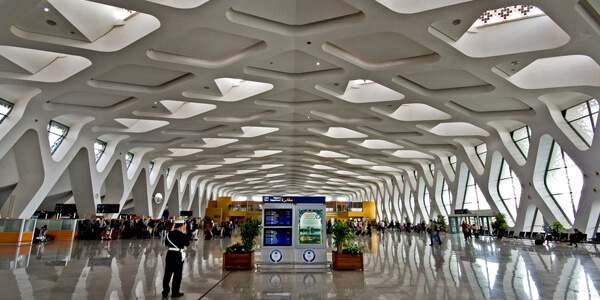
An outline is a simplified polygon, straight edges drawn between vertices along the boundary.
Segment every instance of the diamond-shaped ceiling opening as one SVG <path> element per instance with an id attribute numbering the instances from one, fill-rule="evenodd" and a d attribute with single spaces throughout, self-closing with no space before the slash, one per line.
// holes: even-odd
<path id="1" fill-rule="evenodd" d="M 325 86 L 321 85 L 317 85 L 315 88 L 320 91 L 348 102 L 355 103 L 365 103 L 382 102 L 402 100 L 405 96 L 402 94 L 382 85 L 367 79 L 357 79 L 349 81 L 344 92 L 343 93 L 339 93 L 334 90 L 332 90 Z"/>
<path id="2" fill-rule="evenodd" d="M 316 0 L 286 0 L 282 1 L 276 0 L 255 0 L 251 1 L 238 1 L 233 7 L 234 10 L 242 12 L 262 18 L 289 25 L 302 25 L 336 18 L 357 13 L 357 9 L 341 0 L 330 0 L 326 1 Z M 290 10 L 290 4 L 294 8 Z"/>
<path id="3" fill-rule="evenodd" d="M 429 90 L 443 90 L 487 85 L 488 83 L 466 71 L 455 69 L 451 70 L 438 70 L 431 72 L 415 73 L 402 76 L 412 82 L 417 84 L 422 87 Z"/>
<path id="4" fill-rule="evenodd" d="M 158 19 L 150 15 L 90 1 L 76 0 L 42 0 L 27 14 L 11 27 L 11 31 L 19 37 L 32 40 L 106 52 L 118 51 L 139 39 L 149 34 L 160 27 Z"/>
<path id="5" fill-rule="evenodd" d="M 181 9 L 186 9 L 195 8 L 200 6 L 210 1 L 211 0 L 146 0 L 146 1 L 154 3 Z"/>
<path id="6" fill-rule="evenodd" d="M 427 1 L 413 0 L 375 0 L 378 2 L 393 11 L 399 13 L 409 14 L 421 12 L 438 8 L 457 4 L 465 2 L 472 1 L 473 0 L 431 0 Z"/>
<path id="7" fill-rule="evenodd" d="M 265 44 L 259 40 L 207 28 L 195 28 L 176 37 L 162 43 L 148 52 L 148 56 L 154 59 L 175 63 L 193 65 L 201 67 L 214 68 L 221 67 L 234 62 L 246 56 L 264 48 Z"/>
<path id="8" fill-rule="evenodd" d="M 476 97 L 467 99 L 456 99 L 452 101 L 470 110 L 477 112 L 505 111 L 518 110 L 526 110 L 532 108 L 523 102 L 517 99 L 509 97 L 484 97 L 480 97 Z"/>
<path id="9" fill-rule="evenodd" d="M 430 32 L 466 55 L 473 57 L 487 57 L 549 49 L 556 48 L 566 44 L 570 39 L 568 34 L 538 8 L 532 5 L 517 5 L 504 7 L 484 12 L 458 39 L 452 39 L 456 34 L 455 28 L 463 22 L 459 19 L 439 21 L 431 25 Z"/>
<path id="10" fill-rule="evenodd" d="M 146 66 L 134 65 L 122 65 L 112 69 L 95 77 L 94 80 L 116 83 L 121 83 L 152 87 L 163 85 L 186 74 L 187 73 L 174 70 L 160 69 Z"/>
<path id="11" fill-rule="evenodd" d="M 600 86 L 600 66 L 595 60 L 588 56 L 584 55 L 569 55 L 565 56 L 542 58 L 536 60 L 518 72 L 510 76 L 498 71 L 497 74 L 503 77 L 520 88 L 529 89 L 536 89 L 558 87 L 581 86 Z"/>

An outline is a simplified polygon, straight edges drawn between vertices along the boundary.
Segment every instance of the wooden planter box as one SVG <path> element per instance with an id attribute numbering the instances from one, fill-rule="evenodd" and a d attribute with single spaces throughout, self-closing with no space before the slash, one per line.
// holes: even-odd
<path id="1" fill-rule="evenodd" d="M 363 258 L 363 254 L 358 254 L 354 255 L 348 254 L 340 254 L 336 251 L 332 251 L 333 265 L 333 270 L 364 270 Z"/>
<path id="2" fill-rule="evenodd" d="M 223 265 L 222 270 L 249 270 L 254 268 L 254 252 L 247 254 L 223 254 Z"/>

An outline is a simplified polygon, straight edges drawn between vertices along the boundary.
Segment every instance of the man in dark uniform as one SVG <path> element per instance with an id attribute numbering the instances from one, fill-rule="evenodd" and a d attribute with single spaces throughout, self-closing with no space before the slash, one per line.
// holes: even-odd
<path id="1" fill-rule="evenodd" d="M 173 277 L 172 292 L 172 297 L 179 297 L 185 295 L 179 291 L 182 278 L 183 260 L 185 258 L 184 247 L 189 245 L 189 241 L 185 234 L 181 231 L 184 227 L 184 220 L 177 220 L 174 225 L 174 229 L 168 233 L 165 239 L 165 245 L 169 248 L 166 256 L 164 277 L 163 282 L 163 291 L 162 293 L 163 297 L 167 297 L 170 290 L 169 283 Z"/>

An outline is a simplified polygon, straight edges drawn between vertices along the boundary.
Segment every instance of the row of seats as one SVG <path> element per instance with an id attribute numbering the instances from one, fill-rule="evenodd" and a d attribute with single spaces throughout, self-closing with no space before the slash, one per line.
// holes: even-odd
<path id="1" fill-rule="evenodd" d="M 541 234 L 545 236 L 546 236 L 546 233 L 542 232 L 522 232 L 524 231 L 519 232 L 518 236 L 514 236 L 515 231 L 509 231 L 507 235 L 505 235 L 509 238 L 530 239 L 534 239 L 537 234 Z M 588 240 L 587 234 L 581 234 L 582 238 L 581 237 L 581 241 L 593 243 L 600 243 L 600 232 L 596 232 L 595 238 L 591 238 Z M 572 236 L 574 235 L 574 233 L 568 234 L 570 233 L 561 233 L 558 239 L 558 241 L 567 242 L 565 241 L 570 241 Z"/>

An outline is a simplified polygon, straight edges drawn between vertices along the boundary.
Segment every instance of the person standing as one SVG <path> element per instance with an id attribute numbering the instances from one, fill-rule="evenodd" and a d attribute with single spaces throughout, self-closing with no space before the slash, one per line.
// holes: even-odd
<path id="1" fill-rule="evenodd" d="M 461 225 L 461 226 L 465 241 L 470 237 L 470 231 L 469 224 L 464 220 Z"/>
<path id="2" fill-rule="evenodd" d="M 180 288 L 182 277 L 183 262 L 185 258 L 184 247 L 189 245 L 190 243 L 184 232 L 180 231 L 184 228 L 184 220 L 177 220 L 174 225 L 174 229 L 166 234 L 165 244 L 168 248 L 165 263 L 165 269 L 163 281 L 163 289 L 162 293 L 163 297 L 167 297 L 170 291 L 169 283 L 170 283 L 172 277 L 172 297 L 179 297 L 185 295 L 180 292 Z"/>

